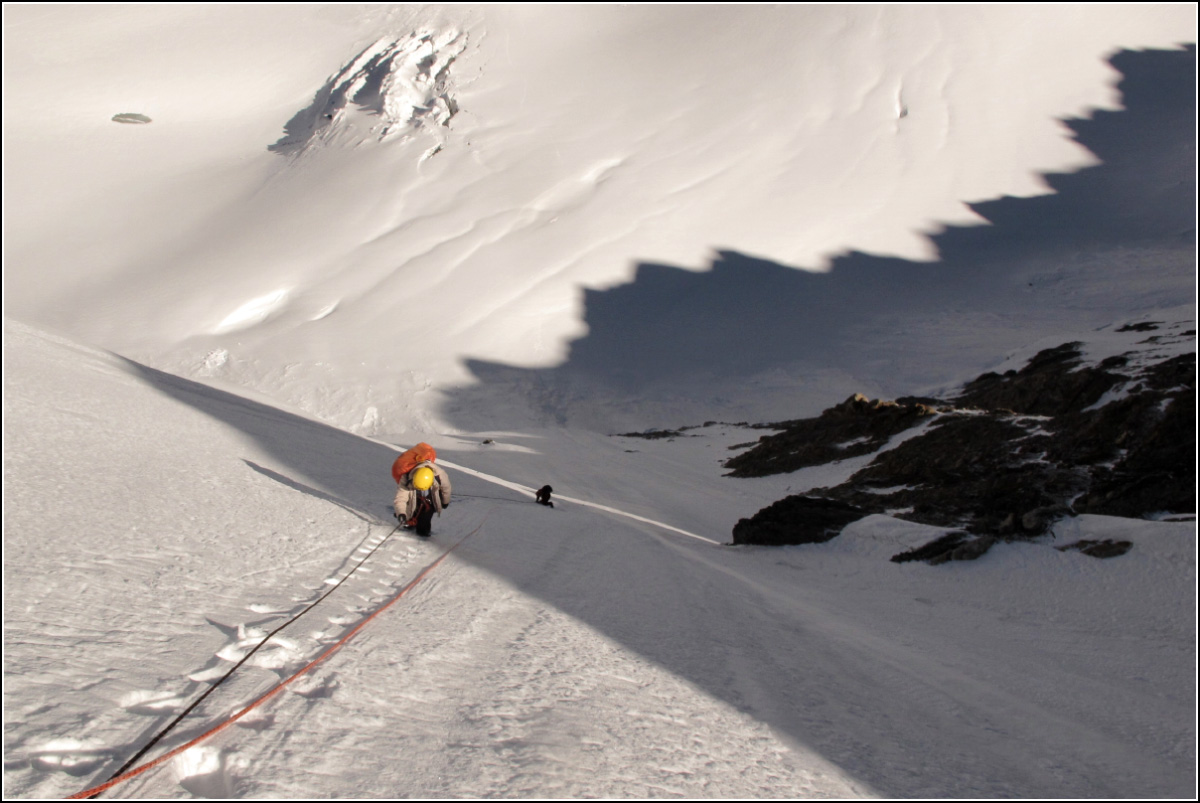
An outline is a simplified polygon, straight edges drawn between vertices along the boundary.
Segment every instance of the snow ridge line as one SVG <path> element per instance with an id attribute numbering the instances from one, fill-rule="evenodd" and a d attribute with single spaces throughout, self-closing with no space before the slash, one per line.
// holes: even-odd
<path id="1" fill-rule="evenodd" d="M 70 796 L 66 799 L 82 799 L 95 797 L 110 788 L 135 777 L 165 762 L 224 730 L 244 716 L 267 701 L 337 651 L 370 622 L 402 598 L 434 570 L 463 543 L 481 530 L 490 514 L 490 509 L 477 527 L 465 535 L 420 572 L 388 601 L 368 616 L 322 653 L 292 675 L 279 683 L 222 722 L 184 744 L 138 767 L 113 777 L 105 783 Z M 170 728 L 201 701 L 197 701 L 172 723 Z M 141 752 L 139 756 L 165 734 L 165 730 Z M 313 607 L 315 603 L 306 610 L 289 621 L 294 621 Z M 264 644 L 269 640 L 269 636 L 263 640 Z"/>

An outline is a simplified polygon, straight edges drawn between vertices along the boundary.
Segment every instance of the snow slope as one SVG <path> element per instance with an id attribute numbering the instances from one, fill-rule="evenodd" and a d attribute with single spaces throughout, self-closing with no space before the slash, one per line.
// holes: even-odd
<path id="1" fill-rule="evenodd" d="M 395 534 L 338 590 L 270 642 L 163 742 L 173 748 L 228 716 L 316 656 L 466 535 L 446 563 L 326 661 L 231 728 L 109 792 L 106 796 L 313 797 L 858 797 L 1185 797 L 1194 779 L 1194 525 L 1082 517 L 1057 535 L 1133 538 L 1135 550 L 1109 562 L 1035 543 L 999 550 L 987 560 L 947 567 L 889 563 L 888 556 L 937 534 L 933 529 L 875 516 L 820 549 L 735 549 L 718 545 L 730 522 L 774 497 L 775 487 L 720 478 L 713 454 L 745 432 L 719 427 L 671 444 L 574 435 L 444 443 L 451 467 L 457 500 L 436 524 L 433 541 Z M 5 333 L 5 447 L 6 797 L 52 797 L 81 791 L 104 779 L 263 635 L 309 604 L 386 536 L 387 467 L 396 450 L 304 418 L 10 324 Z M 477 478 L 495 467 L 520 486 L 551 474 L 562 492 L 553 511 L 532 504 L 530 495 Z M 563 500 L 567 495 L 692 529 L 695 538 Z M 661 489 L 640 503 L 630 488 Z"/>
<path id="2" fill-rule="evenodd" d="M 605 432 L 810 414 L 856 391 L 906 393 L 947 386 L 1060 337 L 1106 346 L 1087 331 L 1150 318 L 1194 325 L 1194 54 L 1195 6 L 46 6 L 4 5 L 4 796 L 69 796 L 101 783 L 278 625 L 302 611 L 146 757 L 186 744 L 316 658 L 393 599 L 349 641 L 232 727 L 104 794 L 116 797 L 1193 797 L 1195 792 L 1195 524 L 1082 517 L 1060 525 L 1053 540 L 998 548 L 976 563 L 934 567 L 886 560 L 940 531 L 878 516 L 818 548 L 723 547 L 733 524 L 786 493 L 837 483 L 869 457 L 759 481 L 725 479 L 719 461 L 759 432 L 719 423 L 672 442 L 608 437 Z M 390 532 L 391 459 L 418 438 L 432 441 L 454 477 L 456 499 L 427 542 Z M 1052 547 L 1082 538 L 1119 537 L 1136 546 L 1107 562 Z M 532 505 L 530 488 L 554 484 L 555 509 Z"/>
<path id="3" fill-rule="evenodd" d="M 962 381 L 1001 351 L 1061 329 L 1104 325 L 1119 315 L 1175 304 L 1191 282 L 1190 242 L 1091 239 L 1016 253 L 985 243 L 957 262 L 933 262 L 946 247 L 929 238 L 949 225 L 976 232 L 986 221 L 977 201 L 1045 195 L 1048 173 L 1075 171 L 1099 160 L 1059 122 L 1121 107 L 1120 74 L 1106 61 L 1120 48 L 1174 48 L 1195 38 L 1195 10 L 1187 5 L 965 6 L 550 6 L 14 7 L 5 11 L 6 308 L 10 314 L 182 375 L 232 380 L 368 434 L 494 426 L 497 401 L 524 411 L 514 425 L 564 420 L 604 431 L 635 426 L 639 417 L 769 418 L 819 410 L 830 396 Z M 1139 150 L 1140 168 L 1104 195 L 1168 197 L 1182 188 L 1178 160 L 1157 167 Z M 681 343 L 704 343 L 657 378 L 638 358 L 644 348 L 677 349 L 675 308 L 686 321 L 707 320 L 708 339 L 685 326 Z M 1133 270 L 1149 290 L 1132 311 L 1105 304 Z M 739 331 L 760 306 L 765 320 L 812 322 L 802 331 Z M 862 271 L 835 261 L 856 254 L 900 258 Z M 661 286 L 652 266 L 668 266 L 698 279 Z M 745 370 L 740 358 L 760 337 L 776 343 Z M 616 320 L 594 302 L 625 286 Z M 1176 105 L 1191 147 L 1191 88 Z M 116 125 L 109 118 L 130 111 L 151 117 L 149 125 Z M 624 327 L 647 317 L 673 325 L 645 332 Z M 1155 117 L 1156 132 L 1175 132 L 1178 114 Z M 751 389 L 743 394 L 711 389 L 732 379 Z M 722 251 L 768 262 L 719 260 Z M 878 353 L 900 335 L 904 349 Z"/>

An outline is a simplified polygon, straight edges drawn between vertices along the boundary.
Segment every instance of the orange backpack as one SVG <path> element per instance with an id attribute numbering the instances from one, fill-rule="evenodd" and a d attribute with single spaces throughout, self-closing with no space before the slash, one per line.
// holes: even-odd
<path id="1" fill-rule="evenodd" d="M 426 461 L 432 462 L 436 460 L 436 452 L 431 445 L 421 442 L 403 453 L 394 461 L 392 468 L 392 476 L 398 485 L 402 478 L 420 463 Z"/>

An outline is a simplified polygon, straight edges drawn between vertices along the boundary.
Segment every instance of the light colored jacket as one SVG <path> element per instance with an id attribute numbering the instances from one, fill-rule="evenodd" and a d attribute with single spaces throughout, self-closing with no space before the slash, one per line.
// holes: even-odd
<path id="1" fill-rule="evenodd" d="M 429 492 L 434 503 L 435 511 L 439 514 L 445 506 L 450 504 L 451 498 L 451 485 L 449 477 L 443 469 L 430 461 L 425 461 L 418 464 L 407 474 L 402 476 L 398 484 L 397 490 L 394 501 L 394 509 L 397 515 L 402 517 L 406 520 L 410 519 L 415 515 L 417 507 L 418 491 L 411 486 L 411 479 L 416 470 L 422 467 L 428 467 L 433 470 L 435 477 L 434 483 Z"/>

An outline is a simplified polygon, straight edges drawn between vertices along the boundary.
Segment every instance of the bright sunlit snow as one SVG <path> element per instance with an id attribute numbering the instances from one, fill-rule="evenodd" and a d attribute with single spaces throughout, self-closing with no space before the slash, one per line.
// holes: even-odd
<path id="1" fill-rule="evenodd" d="M 312 611 L 267 642 L 143 761 L 214 727 L 330 648 L 444 554 L 462 544 L 408 593 L 279 694 L 197 746 L 105 792 L 104 797 L 1192 797 L 1195 791 L 1195 523 L 1081 516 L 1058 523 L 1054 539 L 1007 547 L 970 564 L 935 567 L 887 560 L 938 529 L 874 515 L 823 546 L 748 549 L 723 546 L 738 521 L 786 494 L 837 483 L 870 457 L 760 480 L 722 476 L 729 449 L 761 434 L 733 423 L 667 442 L 610 435 L 657 427 L 812 416 L 858 391 L 875 397 L 944 392 L 984 371 L 1017 367 L 1038 349 L 1077 339 L 1100 359 L 1116 326 L 1154 319 L 1195 329 L 1195 7 L 1191 5 L 779 6 L 4 5 L 4 719 L 5 797 L 65 797 L 101 783 L 275 628 L 329 591 L 377 545 L 379 549 Z M 398 450 L 425 440 L 454 478 L 455 501 L 426 541 L 392 530 L 390 465 Z M 1135 548 L 1112 561 L 1052 547 L 1082 537 L 1131 540 Z M 554 509 L 532 504 L 532 489 L 551 483 Z"/>

